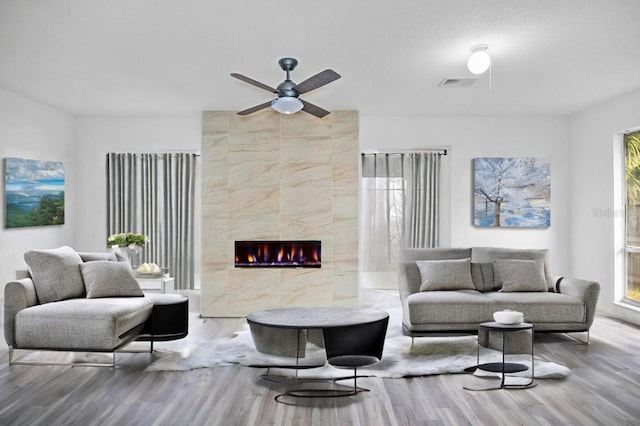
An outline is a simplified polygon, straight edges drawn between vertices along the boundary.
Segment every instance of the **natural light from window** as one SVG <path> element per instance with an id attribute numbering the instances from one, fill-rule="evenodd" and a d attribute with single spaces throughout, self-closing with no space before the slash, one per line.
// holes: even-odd
<path id="1" fill-rule="evenodd" d="M 631 302 L 640 303 L 640 132 L 624 134 L 625 161 L 625 185 L 626 189 L 625 212 L 625 259 L 626 273 L 625 296 L 626 300 Z"/>

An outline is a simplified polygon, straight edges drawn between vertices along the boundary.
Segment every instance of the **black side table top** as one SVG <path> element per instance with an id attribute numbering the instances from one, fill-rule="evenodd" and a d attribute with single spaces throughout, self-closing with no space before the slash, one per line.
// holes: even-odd
<path id="1" fill-rule="evenodd" d="M 533 324 L 524 322 L 512 324 L 506 324 L 495 322 L 485 322 L 479 324 L 479 328 L 483 328 L 492 330 L 513 331 L 525 330 L 533 328 Z"/>

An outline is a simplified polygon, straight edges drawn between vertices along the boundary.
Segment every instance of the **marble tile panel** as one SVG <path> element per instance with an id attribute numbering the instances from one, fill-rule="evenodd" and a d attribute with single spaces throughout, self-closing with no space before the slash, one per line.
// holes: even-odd
<path id="1" fill-rule="evenodd" d="M 323 267 L 319 269 L 312 268 L 302 269 L 283 269 L 281 272 L 281 283 L 280 292 L 296 294 L 301 293 L 324 293 L 332 291 L 333 283 L 333 274 L 331 270 Z"/>
<path id="2" fill-rule="evenodd" d="M 321 239 L 332 238 L 333 234 L 332 222 L 328 219 L 323 222 L 319 222 L 313 218 L 301 219 L 295 217 L 285 216 L 281 216 L 280 221 L 280 230 L 281 238 L 290 240 L 301 239 Z"/>
<path id="3" fill-rule="evenodd" d="M 332 118 L 332 136 L 344 136 L 354 138 L 357 140 L 359 131 L 359 114 L 357 110 L 337 110 L 331 112 Z"/>
<path id="4" fill-rule="evenodd" d="M 359 237 L 359 218 L 338 218 L 334 217 L 333 222 L 333 236 L 335 241 L 358 241 Z"/>
<path id="5" fill-rule="evenodd" d="M 284 162 L 299 162 L 310 161 L 326 163 L 331 163 L 332 159 L 333 143 L 331 137 L 325 136 L 312 137 L 308 136 L 300 136 L 298 137 L 282 137 L 280 141 L 280 160 Z"/>
<path id="6" fill-rule="evenodd" d="M 232 136 L 253 137 L 280 136 L 280 122 L 279 118 L 280 114 L 269 108 L 259 112 L 245 116 L 240 116 L 236 114 L 229 114 L 228 134 Z"/>
<path id="7" fill-rule="evenodd" d="M 280 185 L 284 187 L 304 187 L 308 188 L 331 187 L 333 183 L 333 178 L 332 165 L 329 163 L 303 162 L 285 162 L 280 164 Z"/>
<path id="8" fill-rule="evenodd" d="M 280 211 L 280 188 L 259 188 L 234 188 L 229 190 L 229 211 L 234 213 L 257 214 L 278 214 Z"/>
<path id="9" fill-rule="evenodd" d="M 332 160 L 335 162 L 350 162 L 359 163 L 360 159 L 360 151 L 358 139 L 356 138 L 344 136 L 334 136 L 332 139 Z"/>
<path id="10" fill-rule="evenodd" d="M 203 192 L 218 189 L 224 189 L 228 187 L 228 164 L 224 162 L 217 162 L 203 161 L 201 164 L 201 180 L 202 182 L 201 187 Z"/>
<path id="11" fill-rule="evenodd" d="M 250 161 L 243 161 L 241 162 L 229 163 L 228 168 L 229 175 L 228 180 L 230 188 L 277 188 L 280 184 L 280 166 L 278 162 Z"/>
<path id="12" fill-rule="evenodd" d="M 336 269 L 358 265 L 359 247 L 358 240 L 342 240 L 334 239 L 333 244 L 333 267 Z"/>
<path id="13" fill-rule="evenodd" d="M 357 270 L 352 272 L 334 272 L 333 289 L 333 293 L 334 297 L 357 297 L 359 294 L 359 279 Z"/>
<path id="14" fill-rule="evenodd" d="M 227 111 L 204 111 L 202 115 L 202 135 L 218 135 L 223 134 L 228 132 L 229 124 L 229 118 L 231 113 Z"/>
<path id="15" fill-rule="evenodd" d="M 235 268 L 229 271 L 229 293 L 280 293 L 280 271 L 276 269 L 260 268 L 253 269 L 251 268 Z"/>
<path id="16" fill-rule="evenodd" d="M 202 142 L 201 153 L 202 163 L 213 162 L 226 162 L 228 158 L 228 152 L 229 148 L 228 139 L 226 135 L 206 135 L 202 137 Z"/>
<path id="17" fill-rule="evenodd" d="M 326 293 L 280 293 L 280 305 L 283 306 L 308 307 L 328 307 L 332 306 L 333 296 L 331 292 Z"/>
<path id="18" fill-rule="evenodd" d="M 281 214 L 288 216 L 307 220 L 308 219 L 320 223 L 330 222 L 332 215 L 332 192 L 331 188 L 323 188 L 323 187 L 311 189 L 302 187 L 298 188 L 293 188 L 283 187 L 281 190 Z"/>
<path id="19" fill-rule="evenodd" d="M 359 191 L 357 187 L 354 188 L 334 188 L 332 195 L 333 217 L 336 218 L 359 218 Z"/>
<path id="20" fill-rule="evenodd" d="M 228 277 L 228 273 L 227 269 L 222 271 L 203 271 L 201 275 L 201 288 L 207 292 L 214 295 L 225 295 L 229 292 Z"/>
<path id="21" fill-rule="evenodd" d="M 203 190 L 201 192 L 202 208 L 201 206 L 203 212 L 210 215 L 226 215 L 229 211 L 229 192 L 227 189 L 213 190 Z"/>
<path id="22" fill-rule="evenodd" d="M 200 315 L 203 317 L 228 317 L 228 299 L 228 295 L 219 295 L 211 294 L 204 290 L 201 290 L 200 309 Z"/>
<path id="23" fill-rule="evenodd" d="M 280 215 L 274 214 L 234 215 L 229 216 L 228 240 L 280 240 Z"/>
<path id="24" fill-rule="evenodd" d="M 280 307 L 280 297 L 279 293 L 272 293 L 258 292 L 256 293 L 236 293 L 228 295 L 228 303 L 227 312 L 228 316 L 237 317 L 243 317 L 252 312 Z"/>
<path id="25" fill-rule="evenodd" d="M 227 232 L 229 225 L 228 219 L 226 216 L 211 214 L 204 214 L 201 219 L 201 237 L 203 249 L 210 245 L 223 242 L 228 239 Z"/>
<path id="26" fill-rule="evenodd" d="M 280 119 L 281 133 L 283 137 L 300 136 L 326 136 L 331 135 L 332 123 L 333 118 L 331 114 L 321 119 L 306 113 L 300 113 L 288 116 L 282 114 Z"/>
<path id="27" fill-rule="evenodd" d="M 281 145 L 280 138 L 276 136 L 230 136 L 228 140 L 228 161 L 234 163 L 249 161 L 263 161 L 267 162 L 274 161 L 279 161 L 280 157 L 280 149 Z"/>
<path id="28" fill-rule="evenodd" d="M 358 187 L 359 183 L 359 171 L 357 162 L 333 162 L 333 184 L 334 188 L 351 188 Z"/>

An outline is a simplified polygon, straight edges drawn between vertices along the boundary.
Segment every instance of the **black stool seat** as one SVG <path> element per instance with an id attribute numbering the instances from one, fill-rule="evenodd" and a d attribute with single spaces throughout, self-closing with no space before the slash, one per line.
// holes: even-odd
<path id="1" fill-rule="evenodd" d="M 374 356 L 362 355 L 344 355 L 333 357 L 327 360 L 330 365 L 341 368 L 348 368 L 361 367 L 371 365 L 378 363 L 380 359 Z"/>

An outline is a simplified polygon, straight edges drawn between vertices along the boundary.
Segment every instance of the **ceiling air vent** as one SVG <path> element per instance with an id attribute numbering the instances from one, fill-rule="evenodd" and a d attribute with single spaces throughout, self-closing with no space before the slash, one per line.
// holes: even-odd
<path id="1" fill-rule="evenodd" d="M 469 87 L 475 83 L 478 79 L 477 78 L 463 77 L 457 78 L 444 78 L 439 84 L 440 87 Z"/>

